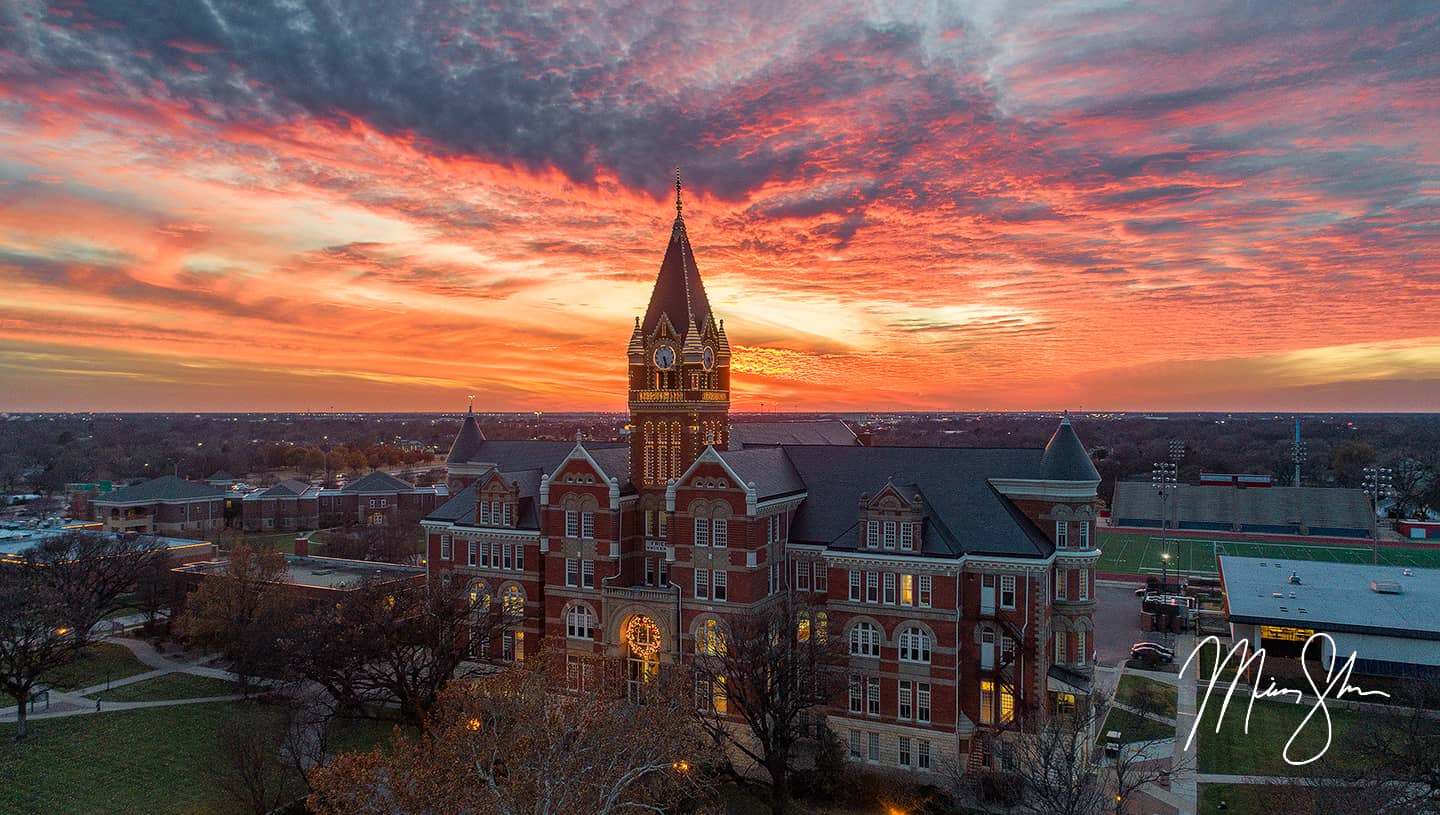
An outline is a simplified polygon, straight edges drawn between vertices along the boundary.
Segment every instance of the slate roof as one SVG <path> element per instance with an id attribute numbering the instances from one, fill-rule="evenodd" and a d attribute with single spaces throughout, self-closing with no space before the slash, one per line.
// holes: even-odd
<path id="1" fill-rule="evenodd" d="M 724 451 L 719 453 L 723 460 L 747 483 L 755 482 L 758 500 L 802 492 L 806 486 L 783 449 L 776 447 L 762 447 L 743 450 Z"/>
<path id="2" fill-rule="evenodd" d="M 542 475 L 548 475 L 549 471 L 531 469 L 517 472 L 500 472 L 501 477 L 507 482 L 517 482 L 519 486 L 519 508 L 517 528 L 537 531 L 539 527 L 537 504 Z M 476 503 L 479 486 L 486 478 L 482 477 L 459 492 L 427 516 L 425 520 L 449 521 L 459 525 L 476 525 Z"/>
<path id="3" fill-rule="evenodd" d="M 813 444 L 859 446 L 859 440 L 851 429 L 840 419 L 812 421 L 789 421 L 743 422 L 733 423 L 730 428 L 731 449 L 741 449 L 752 446 L 769 446 L 789 444 Z"/>
<path id="4" fill-rule="evenodd" d="M 683 340 L 692 319 L 701 331 L 711 317 L 711 310 L 687 235 L 683 219 L 678 213 L 672 227 L 672 234 L 642 322 L 642 330 L 645 336 L 652 335 L 664 315 L 668 317 L 671 324 Z"/>
<path id="5" fill-rule="evenodd" d="M 116 490 L 106 495 L 98 496 L 91 501 L 95 504 L 110 504 L 176 501 L 220 497 L 226 494 L 226 489 L 199 482 L 192 482 L 173 475 L 167 475 L 135 485 Z"/>
<path id="6" fill-rule="evenodd" d="M 623 491 L 629 484 L 630 479 L 629 464 L 629 450 L 627 446 L 617 446 L 594 449 L 590 443 L 586 443 L 585 447 L 590 456 L 598 463 L 607 475 L 618 479 Z"/>
<path id="7" fill-rule="evenodd" d="M 474 417 L 472 408 L 467 414 L 447 456 L 447 463 L 458 463 L 470 460 L 475 454 L 485 439 Z"/>
<path id="8" fill-rule="evenodd" d="M 1019 557 L 1047 557 L 1054 549 L 1044 534 L 988 482 L 992 478 L 1035 478 L 1039 470 L 1041 450 L 1030 449 L 804 446 L 781 447 L 808 491 L 797 513 L 790 534 L 795 542 L 823 544 L 838 549 L 856 549 L 859 543 L 859 497 L 877 494 L 887 482 L 922 484 L 926 515 L 920 553 L 946 557 L 974 553 Z"/>
<path id="9" fill-rule="evenodd" d="M 1066 481 L 1099 481 L 1100 477 L 1083 445 L 1076 434 L 1068 418 L 1064 417 L 1045 447 L 1041 460 L 1039 479 L 1043 480 Z"/>
<path id="10" fill-rule="evenodd" d="M 377 470 L 361 478 L 346 484 L 341 491 L 347 493 L 359 493 L 400 492 L 411 491 L 415 489 L 414 485 L 393 476 L 385 472 Z"/>
<path id="11" fill-rule="evenodd" d="M 453 460 L 448 463 L 495 464 L 503 471 L 537 468 L 551 473 L 575 447 L 575 441 L 515 440 L 484 440 L 472 454 L 462 461 Z M 593 455 L 598 451 L 613 449 L 626 449 L 624 442 L 585 442 L 586 449 Z"/>

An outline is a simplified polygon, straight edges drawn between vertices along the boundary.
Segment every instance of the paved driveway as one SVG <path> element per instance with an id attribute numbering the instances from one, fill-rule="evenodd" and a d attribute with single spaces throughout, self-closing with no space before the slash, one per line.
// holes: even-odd
<path id="1" fill-rule="evenodd" d="M 1146 634 L 1149 624 L 1149 617 L 1141 612 L 1140 599 L 1135 596 L 1134 591 L 1140 584 L 1127 585 L 1096 583 L 1097 600 L 1094 618 L 1095 628 L 1095 647 L 1100 665 L 1115 667 L 1128 658 L 1131 645 L 1137 641 L 1153 638 Z"/>

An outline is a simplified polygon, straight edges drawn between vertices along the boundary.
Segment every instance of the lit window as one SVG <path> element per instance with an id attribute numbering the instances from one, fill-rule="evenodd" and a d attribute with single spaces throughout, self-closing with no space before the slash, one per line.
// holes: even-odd
<path id="1" fill-rule="evenodd" d="M 914 605 L 914 576 L 908 574 L 900 575 L 900 596 L 899 601 L 901 605 Z"/>
<path id="2" fill-rule="evenodd" d="M 718 656 L 726 654 L 726 645 L 723 632 L 717 620 L 708 619 L 697 629 L 696 644 L 696 653 Z"/>
<path id="3" fill-rule="evenodd" d="M 980 720 L 982 724 L 992 724 L 994 720 L 994 681 L 986 679 L 980 681 Z"/>
<path id="4" fill-rule="evenodd" d="M 502 606 L 505 614 L 513 617 L 517 617 L 523 615 L 525 603 L 524 597 L 519 587 L 513 585 L 505 588 Z"/>
<path id="5" fill-rule="evenodd" d="M 1014 712 L 1014 697 L 1010 690 L 1003 686 L 1000 688 L 1000 719 L 1001 723 L 1007 723 L 1013 720 Z"/>

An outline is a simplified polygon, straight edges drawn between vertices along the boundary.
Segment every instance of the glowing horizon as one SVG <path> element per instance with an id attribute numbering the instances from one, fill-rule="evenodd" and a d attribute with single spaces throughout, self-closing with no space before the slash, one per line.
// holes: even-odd
<path id="1" fill-rule="evenodd" d="M 0 17 L 0 411 L 463 411 L 473 393 L 478 411 L 623 411 L 625 346 L 658 269 L 673 218 L 671 168 L 684 168 L 687 227 L 708 293 L 733 345 L 735 411 L 1007 410 L 1312 412 L 1434 410 L 1440 403 L 1440 51 L 1440 12 L 1433 8 L 1219 8 L 955 4 L 890 14 L 867 6 L 690 8 L 588 5 L 535 9 L 357 3 L 343 12 L 295 9 L 277 1 L 198 6 L 161 17 L 104 3 L 21 3 Z"/>

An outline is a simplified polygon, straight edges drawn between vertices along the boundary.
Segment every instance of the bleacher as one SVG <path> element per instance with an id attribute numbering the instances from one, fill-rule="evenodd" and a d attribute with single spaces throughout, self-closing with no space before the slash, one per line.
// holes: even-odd
<path id="1" fill-rule="evenodd" d="M 1164 497 L 1152 483 L 1135 481 L 1117 483 L 1112 514 L 1113 526 L 1232 532 L 1264 534 L 1365 538 L 1373 536 L 1373 517 L 1368 496 L 1363 490 L 1313 487 L 1276 487 L 1256 488 L 1180 485 Z"/>

